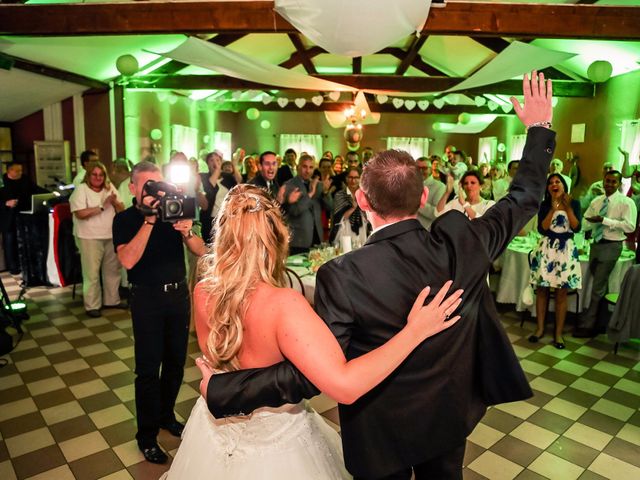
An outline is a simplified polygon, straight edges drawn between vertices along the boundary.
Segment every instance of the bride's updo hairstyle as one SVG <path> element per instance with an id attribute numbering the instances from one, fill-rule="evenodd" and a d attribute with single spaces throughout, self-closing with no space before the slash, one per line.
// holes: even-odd
<path id="1" fill-rule="evenodd" d="M 260 281 L 280 288 L 284 285 L 289 233 L 281 215 L 279 205 L 269 197 L 265 191 L 253 185 L 241 184 L 231 189 L 224 200 L 215 222 L 213 250 L 203 260 L 203 279 L 201 283 L 207 294 L 207 305 L 216 305 L 210 313 L 209 322 L 210 331 L 207 343 L 207 356 L 213 363 L 215 368 L 228 371 L 240 369 L 237 357 L 242 344 L 243 336 L 242 319 L 246 313 L 250 296 Z"/>

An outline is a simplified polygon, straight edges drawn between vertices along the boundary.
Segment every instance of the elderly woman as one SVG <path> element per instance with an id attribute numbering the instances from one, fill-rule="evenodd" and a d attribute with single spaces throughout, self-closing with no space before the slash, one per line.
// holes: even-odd
<path id="1" fill-rule="evenodd" d="M 87 163 L 85 179 L 74 191 L 70 198 L 70 208 L 73 215 L 75 233 L 80 252 L 83 281 L 83 297 L 86 313 L 92 317 L 98 317 L 102 314 L 99 308 L 120 307 L 119 287 L 121 279 L 120 265 L 114 250 L 112 240 L 112 225 L 115 214 L 125 209 L 116 190 L 108 179 L 105 166 L 99 161 Z"/>
<path id="2" fill-rule="evenodd" d="M 364 244 L 367 238 L 369 225 L 364 214 L 360 209 L 356 201 L 355 194 L 359 188 L 360 174 L 360 170 L 356 167 L 350 167 L 346 173 L 346 188 L 337 192 L 334 198 L 334 206 L 332 218 L 332 227 L 329 236 L 330 243 L 339 243 L 342 236 L 347 236 L 351 237 L 351 244 L 355 246 L 360 246 Z"/>
<path id="3" fill-rule="evenodd" d="M 477 171 L 468 171 L 461 176 L 459 192 L 455 199 L 446 202 L 454 188 L 454 177 L 450 174 L 447 179 L 447 186 L 444 194 L 440 200 L 436 208 L 438 216 L 451 210 L 456 210 L 461 212 L 471 219 L 477 218 L 481 216 L 491 207 L 496 203 L 492 200 L 486 200 L 481 197 L 482 178 Z"/>

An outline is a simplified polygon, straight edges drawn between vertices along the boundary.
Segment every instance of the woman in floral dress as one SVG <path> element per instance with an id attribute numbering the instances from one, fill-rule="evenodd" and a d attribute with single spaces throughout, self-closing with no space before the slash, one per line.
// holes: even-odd
<path id="1" fill-rule="evenodd" d="M 536 289 L 537 330 L 528 339 L 530 343 L 535 343 L 544 336 L 545 318 L 550 287 L 555 289 L 555 314 L 556 320 L 553 345 L 558 349 L 565 349 L 562 336 L 567 310 L 567 290 L 581 288 L 581 271 L 578 252 L 573 240 L 573 234 L 581 229 L 581 212 L 579 202 L 571 199 L 567 193 L 567 186 L 564 179 L 558 174 L 552 174 L 548 177 L 546 193 L 538 214 L 538 229 L 542 236 L 537 246 L 532 253 L 530 282 Z"/>

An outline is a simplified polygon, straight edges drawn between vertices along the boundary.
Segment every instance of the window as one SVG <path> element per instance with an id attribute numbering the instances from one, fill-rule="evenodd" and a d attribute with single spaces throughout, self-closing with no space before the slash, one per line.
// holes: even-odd
<path id="1" fill-rule="evenodd" d="M 392 149 L 403 150 L 407 152 L 415 159 L 422 157 L 428 157 L 429 153 L 429 144 L 430 140 L 429 138 L 415 137 L 387 137 L 387 149 Z"/>
<path id="2" fill-rule="evenodd" d="M 497 152 L 497 144 L 498 142 L 497 137 L 483 137 L 479 138 L 478 147 L 478 163 L 491 163 L 496 160 Z"/>
<path id="3" fill-rule="evenodd" d="M 281 134 L 279 139 L 280 153 L 282 156 L 286 150 L 291 148 L 296 151 L 298 157 L 304 152 L 314 157 L 318 161 L 322 154 L 323 140 L 322 135 L 312 134 Z"/>

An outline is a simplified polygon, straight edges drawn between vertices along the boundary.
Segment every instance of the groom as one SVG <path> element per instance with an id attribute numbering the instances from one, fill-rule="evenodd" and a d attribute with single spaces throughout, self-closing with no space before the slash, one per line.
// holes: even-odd
<path id="1" fill-rule="evenodd" d="M 328 262 L 318 272 L 314 307 L 340 342 L 347 359 L 353 359 L 381 345 L 403 327 L 414 300 L 423 285 L 430 285 L 434 293 L 449 279 L 466 293 L 459 323 L 424 342 L 385 381 L 352 404 L 339 406 L 346 468 L 358 479 L 409 479 L 414 471 L 416 479 L 460 479 L 466 439 L 490 405 L 528 398 L 532 393 L 499 321 L 486 279 L 489 266 L 537 210 L 544 191 L 548 166 L 553 154 L 555 134 L 549 130 L 552 115 L 550 83 L 545 83 L 543 75 L 533 72 L 532 79 L 524 78 L 525 107 L 512 98 L 517 116 L 529 129 L 522 161 L 509 193 L 481 218 L 472 220 L 455 211 L 436 219 L 429 234 L 415 218 L 419 207 L 425 203 L 428 194 L 415 161 L 405 152 L 391 150 L 379 153 L 365 166 L 356 196 L 360 208 L 366 212 L 375 230 L 364 247 Z M 201 386 L 211 412 L 217 417 L 243 414 L 262 406 L 277 406 L 313 396 L 319 392 L 287 361 L 265 368 L 213 375 L 201 366 L 204 376 Z"/>

